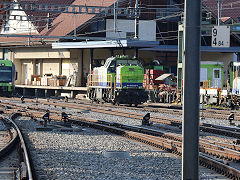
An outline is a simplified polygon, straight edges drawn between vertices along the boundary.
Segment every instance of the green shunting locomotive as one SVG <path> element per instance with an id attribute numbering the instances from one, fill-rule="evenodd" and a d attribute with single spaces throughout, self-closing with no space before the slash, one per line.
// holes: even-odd
<path id="1" fill-rule="evenodd" d="M 131 58 L 127 56 L 112 57 L 108 58 L 103 66 L 94 68 L 92 73 L 88 77 L 88 96 L 92 101 L 101 102 L 110 102 L 114 104 L 126 104 L 138 106 L 136 105 L 146 102 L 148 99 L 148 94 L 145 90 L 143 86 L 144 76 L 144 69 L 140 61 L 135 58 Z"/>
<path id="2" fill-rule="evenodd" d="M 11 96 L 15 88 L 15 65 L 11 62 L 13 61 L 7 60 L 0 60 L 0 95 L 3 96 Z"/>

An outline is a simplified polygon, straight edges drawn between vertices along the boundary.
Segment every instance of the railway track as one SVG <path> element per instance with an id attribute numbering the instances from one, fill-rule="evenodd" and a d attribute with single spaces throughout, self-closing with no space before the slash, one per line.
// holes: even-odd
<path id="1" fill-rule="evenodd" d="M 13 150 L 17 148 L 17 152 L 19 153 L 19 167 L 1 167 L 0 170 L 0 178 L 1 180 L 14 179 L 22 179 L 20 180 L 26 179 L 31 180 L 33 179 L 31 167 L 26 147 L 23 137 L 20 130 L 13 120 L 1 115 L 0 117 L 0 121 L 5 124 L 6 124 L 7 130 L 3 131 L 0 131 L 0 138 L 1 142 L 0 151 L 0 159 L 6 159 Z"/>
<path id="2" fill-rule="evenodd" d="M 90 105 L 96 107 L 100 107 L 104 106 L 105 107 L 114 108 L 118 109 L 120 107 L 125 109 L 138 110 L 143 109 L 141 110 L 152 112 L 156 112 L 169 114 L 176 115 L 182 115 L 182 111 L 180 106 L 171 106 L 157 105 L 149 104 L 145 105 L 145 104 L 140 105 L 137 107 L 131 107 L 123 105 L 118 106 L 107 103 L 94 103 L 89 100 L 67 100 L 67 102 L 72 103 L 80 104 L 85 105 Z M 232 114 L 234 114 L 234 120 L 236 121 L 240 121 L 240 112 L 228 109 L 226 110 L 213 109 L 209 108 L 205 108 L 201 110 L 201 116 L 205 118 L 209 118 L 225 120 L 229 120 L 229 116 Z M 14 100 L 19 100 L 19 98 L 11 98 Z M 66 101 L 62 99 L 60 99 L 63 101 Z M 57 100 L 52 100 L 55 101 Z"/>
<path id="3" fill-rule="evenodd" d="M 143 115 L 138 113 L 132 113 L 128 112 L 127 115 L 125 112 L 117 110 L 108 109 L 96 107 L 91 107 L 83 105 L 79 105 L 62 103 L 42 102 L 41 103 L 43 104 L 55 106 L 67 107 L 69 108 L 85 110 L 102 113 L 130 118 L 134 118 L 139 120 L 143 120 Z M 201 131 L 213 133 L 231 137 L 238 138 L 240 137 L 240 128 L 236 127 L 229 127 L 214 125 L 205 123 L 201 123 L 200 125 L 200 129 Z M 178 120 L 166 118 L 160 118 L 155 116 L 151 117 L 151 121 L 156 123 L 165 124 L 173 126 L 181 127 L 181 120 Z M 32 109 L 38 110 L 38 108 L 31 107 L 23 105 L 17 105 L 13 103 L 5 103 L 6 106 L 13 108 L 17 106 L 18 108 L 22 107 L 30 112 L 29 110 Z"/>
<path id="4" fill-rule="evenodd" d="M 129 126 L 121 124 L 101 121 L 98 120 L 88 119 L 74 115 L 71 118 L 71 123 L 78 123 L 78 124 L 105 130 L 114 133 L 133 139 L 152 145 L 156 147 L 164 149 L 176 154 L 181 155 L 181 135 L 172 133 L 166 133 L 159 131 L 155 131 L 148 128 L 142 128 Z M 239 178 L 239 170 L 235 169 L 230 166 L 226 165 L 222 160 L 235 161 L 238 162 L 240 159 L 239 146 L 231 144 L 215 142 L 207 140 L 200 139 L 200 150 L 202 153 L 199 157 L 201 164 L 209 168 L 213 168 L 219 172 L 224 173 L 227 177 L 234 178 Z M 25 105 L 23 106 L 24 112 L 20 112 L 25 116 L 30 116 L 33 118 L 41 118 L 44 114 L 45 109 L 40 109 L 44 112 L 35 111 L 33 107 L 27 109 Z M 62 120 L 60 115 L 62 111 L 50 111 L 51 115 L 51 119 L 56 120 Z M 220 158 L 222 159 L 221 161 L 208 156 L 204 155 L 205 154 L 215 156 L 215 158 Z M 51 103 L 47 105 L 61 106 L 62 104 L 55 103 L 51 104 Z M 64 107 L 73 108 L 77 107 L 68 106 L 71 104 L 64 104 Z M 15 112 L 12 110 L 6 110 L 5 113 L 10 113 Z M 18 110 L 23 111 L 20 108 L 21 105 L 18 105 Z M 14 107 L 13 105 L 8 103 L 8 105 Z M 127 117 L 132 118 L 132 115 Z M 113 114 L 116 115 L 116 112 Z"/>
<path id="5" fill-rule="evenodd" d="M 85 110 L 113 115 L 141 120 L 143 119 L 143 114 L 139 113 L 134 113 L 130 112 L 126 113 L 125 111 L 120 111 L 119 109 L 115 110 L 109 108 L 109 109 L 98 107 L 87 106 L 82 104 L 74 104 L 62 102 L 49 102 L 41 100 L 37 103 L 45 104 L 46 105 L 57 106 L 66 108 L 75 109 Z M 240 128 L 236 127 L 232 127 L 215 125 L 210 124 L 206 123 L 200 123 L 200 130 L 204 132 L 207 132 L 215 134 L 237 138 L 239 139 L 240 137 Z M 163 124 L 180 127 L 180 129 L 182 125 L 182 121 L 171 118 L 167 118 L 154 116 L 151 116 L 151 121 L 155 123 Z M 10 107 L 11 106 L 16 107 L 16 106 L 20 107 L 24 106 L 26 110 L 27 109 L 33 109 L 35 108 L 24 105 L 17 105 L 13 103 L 9 103 L 3 102 L 1 103 L 4 104 Z M 32 100 L 25 100 L 34 103 L 36 103 L 36 101 Z"/>
<path id="6" fill-rule="evenodd" d="M 137 110 L 142 109 L 146 111 L 152 112 L 156 112 L 169 114 L 178 115 L 182 115 L 182 111 L 180 106 L 165 106 L 161 105 L 161 106 L 150 104 L 146 104 L 148 105 L 142 104 L 144 105 L 140 105 L 137 107 L 133 107 L 123 106 L 122 104 L 121 108 L 132 109 L 133 109 Z M 225 110 L 221 110 L 208 108 L 203 108 L 201 111 L 201 115 L 206 118 L 210 118 L 219 119 L 229 120 L 229 116 L 230 114 L 234 114 L 234 120 L 239 121 L 240 121 L 240 112 L 234 111 L 229 109 Z M 89 105 L 97 106 L 101 106 L 115 108 L 119 108 L 118 106 L 114 106 L 110 104 L 106 103 L 102 104 L 92 103 L 87 100 L 69 100 L 69 102 L 74 103 L 79 103 Z"/>
<path id="7" fill-rule="evenodd" d="M 10 127 L 6 125 L 0 132 L 0 157 L 4 157 L 7 153 L 11 147 L 16 138 L 16 134 L 17 135 L 15 130 L 10 128 Z M 0 179 L 15 179 L 18 171 L 19 170 L 15 168 L 5 167 L 1 167 L 0 170 Z"/>
<path id="8" fill-rule="evenodd" d="M 90 119 L 83 118 L 71 119 L 71 123 L 77 124 L 106 131 L 129 138 L 130 139 L 139 141 L 150 145 L 159 148 L 163 149 L 180 156 L 182 152 L 181 143 L 180 141 L 170 140 L 173 138 L 178 139 L 182 139 L 179 137 L 177 137 L 172 134 L 162 134 L 159 131 L 153 131 L 146 128 L 141 128 L 132 126 L 128 126 L 120 124 L 112 123 Z M 199 149 L 201 150 L 204 148 L 205 153 L 200 153 L 199 158 L 200 164 L 208 168 L 216 170 L 218 173 L 223 174 L 229 178 L 236 179 L 240 179 L 240 171 L 226 164 L 226 162 L 204 155 L 207 151 L 207 148 L 203 147 Z M 225 148 L 218 146 L 220 152 L 221 148 L 222 154 L 220 155 L 218 151 L 219 157 L 224 157 L 229 160 L 234 160 L 239 159 L 239 152 L 235 151 L 236 155 L 230 154 L 234 151 L 231 152 Z M 217 154 L 217 150 L 211 149 L 208 150 Z M 59 120 L 59 117 L 52 117 L 51 119 Z M 162 136 L 161 138 L 155 134 L 159 134 L 159 132 Z M 170 139 L 166 139 L 162 138 L 162 137 L 170 137 Z M 40 116 L 43 114 L 39 115 Z"/>

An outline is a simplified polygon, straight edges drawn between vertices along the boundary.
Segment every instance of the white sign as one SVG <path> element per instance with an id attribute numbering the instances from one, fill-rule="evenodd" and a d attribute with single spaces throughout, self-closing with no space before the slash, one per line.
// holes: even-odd
<path id="1" fill-rule="evenodd" d="M 230 27 L 228 26 L 214 26 L 212 29 L 212 47 L 230 47 Z"/>

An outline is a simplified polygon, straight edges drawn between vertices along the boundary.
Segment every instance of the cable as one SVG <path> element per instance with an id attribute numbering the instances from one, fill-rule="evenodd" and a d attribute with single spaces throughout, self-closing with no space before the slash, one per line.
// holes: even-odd
<path id="1" fill-rule="evenodd" d="M 163 17 L 155 19 L 153 20 L 156 21 L 166 19 L 175 17 L 182 16 L 184 14 L 182 13 L 178 14 L 176 14 Z"/>
<path id="2" fill-rule="evenodd" d="M 155 19 L 156 21 L 159 20 L 167 19 L 168 18 L 180 16 L 182 14 L 176 14 L 168 16 L 167 16 L 156 19 Z M 96 33 L 105 32 L 111 31 L 114 29 L 107 29 L 109 30 L 104 30 L 92 32 L 84 33 L 87 34 L 92 34 Z M 39 28 L 44 28 L 47 26 L 37 26 L 36 28 L 38 29 Z M 102 18 L 101 16 L 100 17 L 96 17 L 93 19 L 96 19 L 94 20 Z M 155 13 L 153 12 L 142 12 L 145 13 Z M 119 33 L 121 32 L 117 31 L 118 34 L 121 34 Z M 85 35 L 83 34 L 76 34 L 79 35 Z M 155 10 L 157 8 L 151 8 Z M 167 32 L 161 32 L 164 33 L 169 33 Z M 39 22 L 37 21 L 32 21 L 35 22 Z M 103 0 L 102 3 L 104 2 Z M 173 4 L 172 6 L 174 6 Z M 95 22 L 97 21 L 93 21 Z M 27 29 L 26 27 L 25 29 Z M 126 26 L 127 28 L 127 25 Z"/>

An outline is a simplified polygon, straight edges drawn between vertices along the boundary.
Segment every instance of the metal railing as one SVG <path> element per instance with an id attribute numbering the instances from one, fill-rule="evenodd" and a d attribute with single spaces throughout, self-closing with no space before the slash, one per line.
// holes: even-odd
<path id="1" fill-rule="evenodd" d="M 123 88 L 123 82 L 130 83 L 144 83 L 145 79 L 143 74 L 139 75 L 140 74 L 124 74 L 118 75 L 113 77 L 112 74 L 108 74 L 107 76 L 99 75 L 89 74 L 87 80 L 87 86 L 88 88 L 92 86 L 100 86 L 110 88 L 115 90 L 117 88 Z"/>
<path id="2" fill-rule="evenodd" d="M 114 80 L 113 82 L 113 79 L 112 74 L 109 74 L 106 76 L 101 75 L 89 74 L 87 80 L 87 86 L 89 89 L 89 86 L 102 86 L 112 88 Z"/>

